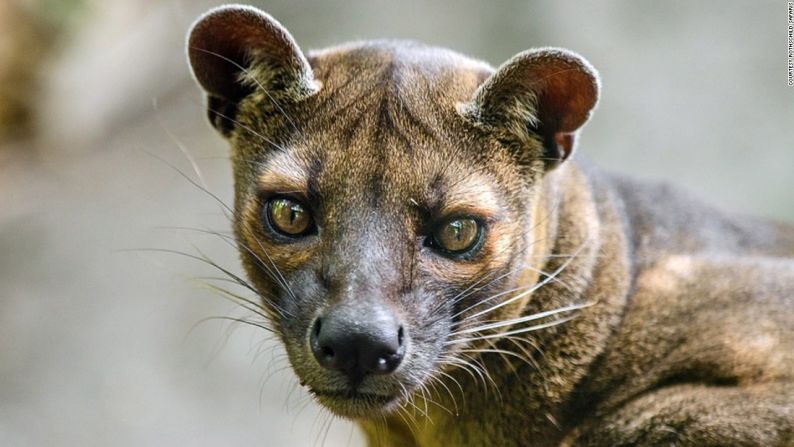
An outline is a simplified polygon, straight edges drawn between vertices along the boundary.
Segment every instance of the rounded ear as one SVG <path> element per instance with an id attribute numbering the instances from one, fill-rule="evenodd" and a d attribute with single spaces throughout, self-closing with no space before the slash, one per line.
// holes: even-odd
<path id="1" fill-rule="evenodd" d="M 264 89 L 271 98 L 298 99 L 316 90 L 310 65 L 291 35 L 282 25 L 269 15 L 254 7 L 239 5 L 226 5 L 208 11 L 193 24 L 188 34 L 187 51 L 190 64 L 195 79 L 207 94 L 208 115 L 212 124 L 225 136 L 233 129 L 239 101 L 258 88 Z"/>
<path id="2" fill-rule="evenodd" d="M 544 148 L 544 154 L 521 154 L 522 158 L 543 157 L 548 167 L 553 167 L 566 159 L 573 152 L 576 132 L 589 118 L 597 103 L 600 85 L 596 70 L 582 57 L 568 50 L 553 48 L 542 48 L 519 53 L 501 66 L 478 88 L 470 102 L 462 106 L 461 113 L 471 120 L 506 133 L 521 144 L 523 150 L 529 150 L 532 137 L 541 138 Z"/>

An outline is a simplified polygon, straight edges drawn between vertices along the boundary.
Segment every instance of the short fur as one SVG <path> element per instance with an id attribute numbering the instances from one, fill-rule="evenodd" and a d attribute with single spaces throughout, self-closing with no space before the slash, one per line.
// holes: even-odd
<path id="1" fill-rule="evenodd" d="M 353 43 L 303 55 L 288 32 L 273 18 L 251 7 L 230 6 L 212 10 L 193 26 L 188 51 L 196 79 L 206 89 L 212 124 L 230 140 L 236 191 L 234 224 L 243 263 L 302 383 L 331 411 L 359 422 L 372 445 L 467 446 L 794 445 L 794 227 L 723 214 L 671 188 L 604 174 L 572 154 L 576 133 L 596 106 L 599 84 L 594 69 L 579 56 L 565 50 L 541 49 L 519 54 L 497 70 L 448 50 L 398 40 Z M 306 343 L 312 319 L 332 305 L 365 308 L 373 303 L 385 304 L 404 320 L 410 343 L 403 364 L 389 376 L 368 377 L 354 390 L 338 373 L 320 368 Z M 428 224 L 455 213 L 482 216 L 488 232 L 481 249 L 467 259 L 448 259 L 424 244 Z M 262 207 L 273 194 L 289 194 L 309 205 L 318 226 L 317 234 L 287 244 L 263 230 Z M 377 397 L 353 399 L 327 394 L 328 390 Z"/>

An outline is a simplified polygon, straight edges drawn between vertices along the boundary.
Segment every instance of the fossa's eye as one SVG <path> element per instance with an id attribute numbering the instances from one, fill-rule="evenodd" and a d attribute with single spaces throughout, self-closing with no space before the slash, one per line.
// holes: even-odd
<path id="1" fill-rule="evenodd" d="M 482 229 L 480 224 L 475 219 L 469 218 L 456 218 L 445 223 L 433 232 L 431 243 L 445 253 L 456 256 L 466 254 L 472 251 L 479 246 L 482 238 Z"/>
<path id="2" fill-rule="evenodd" d="M 273 198 L 268 201 L 265 208 L 266 219 L 268 224 L 273 230 L 281 235 L 289 237 L 300 237 L 310 232 L 313 227 L 313 220 L 311 214 L 305 206 L 294 200 L 286 198 Z"/>

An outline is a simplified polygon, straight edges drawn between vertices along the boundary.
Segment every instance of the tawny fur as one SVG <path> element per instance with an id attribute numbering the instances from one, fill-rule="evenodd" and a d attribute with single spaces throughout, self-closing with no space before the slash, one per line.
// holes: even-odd
<path id="1" fill-rule="evenodd" d="M 794 226 L 723 214 L 667 186 L 646 184 L 602 172 L 570 153 L 574 133 L 589 116 L 599 85 L 589 66 L 567 53 L 549 53 L 557 69 L 542 63 L 523 71 L 522 54 L 498 70 L 450 51 L 412 43 L 387 41 L 356 43 L 307 54 L 308 68 L 293 56 L 283 64 L 267 58 L 274 41 L 280 51 L 300 51 L 273 18 L 246 8 L 238 19 L 255 28 L 258 19 L 277 31 L 266 46 L 235 56 L 250 69 L 236 73 L 248 90 L 238 98 L 224 97 L 224 85 L 238 79 L 216 79 L 209 62 L 191 53 L 194 68 L 212 103 L 223 105 L 231 116 L 212 115 L 216 126 L 230 139 L 236 188 L 235 227 L 246 272 L 268 302 L 275 285 L 256 260 L 267 257 L 298 286 L 309 265 L 328 281 L 328 299 L 345 299 L 334 294 L 333 280 L 344 283 L 353 275 L 378 276 L 378 293 L 417 327 L 428 303 L 404 297 L 415 281 L 423 281 L 425 296 L 442 296 L 442 286 L 465 288 L 484 272 L 510 272 L 491 293 L 545 283 L 488 316 L 503 321 L 577 304 L 582 306 L 570 321 L 513 337 L 473 341 L 467 347 L 517 352 L 519 359 L 494 353 L 474 354 L 487 379 L 460 368 L 437 367 L 448 375 L 407 374 L 405 379 L 436 384 L 412 396 L 415 420 L 401 412 L 355 416 L 373 446 L 572 446 L 691 445 L 792 446 L 794 435 Z M 479 258 L 455 265 L 398 248 L 411 246 L 421 209 L 435 209 L 461 197 L 498 213 Z M 315 243 L 273 244 L 261 230 L 259 192 L 263 185 L 296 185 L 308 196 L 317 195 L 325 238 Z M 296 372 L 308 382 L 327 380 L 300 348 L 303 325 L 292 334 L 291 323 L 274 316 Z M 581 88 L 541 112 L 536 107 L 553 93 L 535 89 L 539 75 Z M 190 45 L 225 49 L 203 34 L 194 32 Z M 554 113 L 565 106 L 579 111 L 559 119 Z M 435 336 L 445 340 L 453 329 L 440 325 Z M 587 80 L 560 78 L 571 70 Z M 561 150 L 550 163 L 549 144 Z M 353 411 L 321 400 L 336 412 Z M 436 353 L 413 352 L 419 361 Z M 520 293 L 504 293 L 505 300 Z"/>

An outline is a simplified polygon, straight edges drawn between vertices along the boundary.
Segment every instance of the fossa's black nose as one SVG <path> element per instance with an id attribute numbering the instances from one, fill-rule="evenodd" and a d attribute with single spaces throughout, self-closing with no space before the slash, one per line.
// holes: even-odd
<path id="1" fill-rule="evenodd" d="M 310 340 L 311 348 L 319 364 L 328 369 L 343 371 L 356 384 L 368 374 L 389 374 L 396 370 L 405 354 L 404 329 L 392 313 L 382 308 L 369 308 L 366 312 L 348 307 L 337 307 L 316 320 L 312 328 Z"/>

